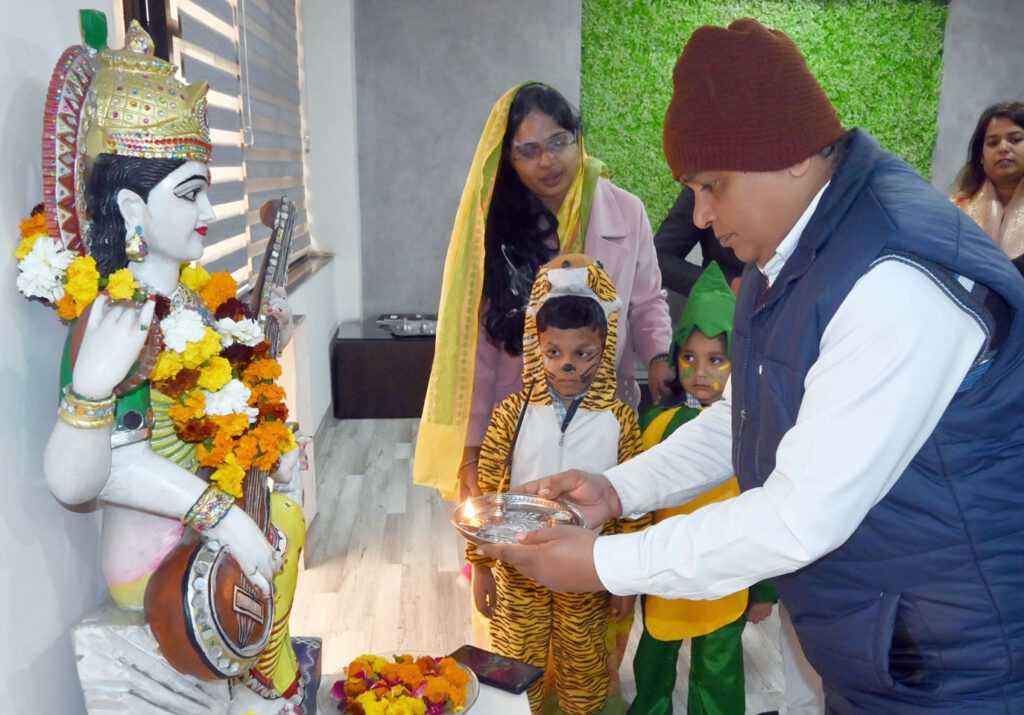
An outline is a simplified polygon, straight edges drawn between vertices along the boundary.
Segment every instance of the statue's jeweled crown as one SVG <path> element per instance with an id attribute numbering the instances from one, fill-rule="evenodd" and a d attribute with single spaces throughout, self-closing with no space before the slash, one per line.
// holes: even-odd
<path id="1" fill-rule="evenodd" d="M 175 65 L 154 56 L 152 39 L 135 20 L 131 22 L 123 50 L 95 50 L 96 45 L 75 45 L 66 49 L 54 68 L 47 97 L 42 140 L 44 199 L 49 233 L 69 250 L 84 254 L 88 248 L 90 229 L 85 191 L 86 165 L 102 154 L 142 158 L 210 161 L 212 147 L 206 117 L 206 82 L 186 84 L 174 76 Z M 97 46 L 105 46 L 106 22 L 102 20 L 103 43 Z"/>
<path id="2" fill-rule="evenodd" d="M 91 88 L 95 103 L 95 118 L 86 138 L 86 154 L 94 157 L 103 153 L 144 158 L 164 158 L 209 161 L 212 147 L 206 117 L 208 83 L 202 81 L 186 85 L 174 77 L 175 65 L 153 55 L 153 41 L 136 21 L 132 21 L 126 36 L 125 47 L 120 50 L 103 50 L 97 56 L 100 67 Z"/>

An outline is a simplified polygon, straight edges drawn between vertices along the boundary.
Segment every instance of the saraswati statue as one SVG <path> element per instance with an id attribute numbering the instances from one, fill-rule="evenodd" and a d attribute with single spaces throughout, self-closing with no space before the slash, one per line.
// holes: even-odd
<path id="1" fill-rule="evenodd" d="M 301 507 L 276 489 L 270 494 L 268 476 L 292 482 L 299 451 L 286 415 L 275 352 L 291 335 L 291 313 L 281 289 L 258 290 L 251 306 L 237 299 L 237 285 L 230 275 L 187 265 L 201 258 L 207 227 L 215 218 L 209 198 L 211 143 L 206 118 L 206 83 L 185 84 L 174 77 L 176 67 L 154 56 L 152 39 L 133 21 L 121 51 L 73 45 L 60 58 L 51 81 L 44 121 L 44 204 L 22 224 L 18 286 L 26 296 L 51 303 L 70 329 L 61 364 L 61 399 L 43 461 L 50 491 L 63 503 L 77 505 L 96 500 L 103 508 L 101 564 L 113 601 L 122 609 L 143 609 L 162 656 L 177 671 L 201 680 L 230 680 L 231 713 L 300 713 L 303 683 L 287 625 L 305 531 Z"/>

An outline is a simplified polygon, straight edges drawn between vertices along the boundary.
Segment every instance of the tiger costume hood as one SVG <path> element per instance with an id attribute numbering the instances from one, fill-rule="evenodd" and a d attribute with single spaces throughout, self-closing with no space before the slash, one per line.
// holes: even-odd
<path id="1" fill-rule="evenodd" d="M 552 404 L 552 399 L 544 369 L 536 320 L 536 315 L 548 299 L 564 296 L 577 296 L 591 298 L 601 306 L 606 317 L 607 331 L 604 348 L 597 373 L 580 404 L 580 409 L 597 410 L 608 410 L 615 400 L 616 378 L 615 359 L 616 355 L 618 315 L 621 305 L 614 284 L 599 262 L 583 254 L 568 254 L 559 256 L 540 268 L 534 283 L 525 317 L 523 345 L 524 368 L 523 382 L 529 392 L 530 404 Z"/>

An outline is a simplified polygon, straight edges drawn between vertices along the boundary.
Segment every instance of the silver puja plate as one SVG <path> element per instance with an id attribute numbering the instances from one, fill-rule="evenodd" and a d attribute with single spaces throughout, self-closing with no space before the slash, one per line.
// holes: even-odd
<path id="1" fill-rule="evenodd" d="M 567 525 L 587 527 L 586 519 L 575 505 L 560 501 L 554 501 L 527 494 L 512 493 L 479 496 L 459 504 L 452 513 L 451 522 L 467 540 L 477 545 L 494 544 L 516 544 L 518 534 L 554 526 Z"/>

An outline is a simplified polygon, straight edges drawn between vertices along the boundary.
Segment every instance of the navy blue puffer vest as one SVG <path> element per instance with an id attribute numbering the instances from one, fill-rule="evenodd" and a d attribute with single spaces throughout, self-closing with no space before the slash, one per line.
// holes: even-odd
<path id="1" fill-rule="evenodd" d="M 748 267 L 738 301 L 733 337 L 733 458 L 742 489 L 761 486 L 774 469 L 777 446 L 796 420 L 809 367 L 816 361 L 823 332 L 855 282 L 878 260 L 895 255 L 933 266 L 938 273 L 969 278 L 1001 297 L 1004 313 L 998 350 L 981 379 L 955 396 L 932 434 L 893 487 L 843 545 L 811 565 L 776 582 L 809 661 L 823 677 L 830 710 L 840 713 L 1024 713 L 1024 319 L 1024 281 L 992 240 L 899 159 L 881 149 L 869 135 L 854 130 L 847 151 L 794 251 L 761 307 L 755 309 L 755 295 L 764 279 Z"/>

